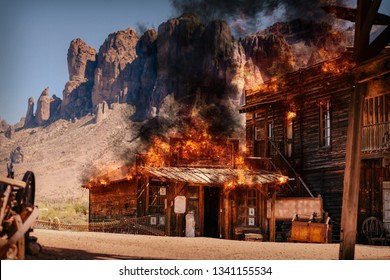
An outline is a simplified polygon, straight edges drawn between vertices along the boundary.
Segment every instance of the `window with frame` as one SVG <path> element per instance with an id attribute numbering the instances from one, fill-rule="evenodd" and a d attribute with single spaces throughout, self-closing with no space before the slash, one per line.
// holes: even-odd
<path id="1" fill-rule="evenodd" d="M 286 123 L 285 138 L 285 154 L 287 158 L 291 158 L 293 153 L 293 139 L 294 123 L 293 119 L 296 117 L 296 113 L 291 111 L 287 113 Z"/>
<path id="2" fill-rule="evenodd" d="M 322 100 L 319 105 L 320 125 L 320 130 L 319 128 L 320 136 L 320 146 L 325 147 L 330 146 L 331 144 L 331 123 L 330 104 L 330 100 Z"/>

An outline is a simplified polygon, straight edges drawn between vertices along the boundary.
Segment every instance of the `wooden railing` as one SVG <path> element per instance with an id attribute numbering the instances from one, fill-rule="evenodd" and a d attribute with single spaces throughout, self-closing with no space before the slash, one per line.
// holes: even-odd
<path id="1" fill-rule="evenodd" d="M 372 152 L 386 150 L 390 150 L 390 123 L 381 123 L 379 124 L 375 124 L 363 126 L 362 133 L 362 152 Z"/>
<path id="2" fill-rule="evenodd" d="M 99 232 L 120 233 L 129 234 L 152 235 L 161 236 L 165 235 L 165 224 L 160 223 L 160 215 L 147 215 L 149 216 L 121 218 L 117 220 L 101 222 L 94 222 L 82 224 L 75 224 L 61 223 L 58 219 L 54 219 L 54 221 L 40 220 L 36 220 L 33 226 L 34 229 L 44 229 L 66 231 L 80 231 Z"/>

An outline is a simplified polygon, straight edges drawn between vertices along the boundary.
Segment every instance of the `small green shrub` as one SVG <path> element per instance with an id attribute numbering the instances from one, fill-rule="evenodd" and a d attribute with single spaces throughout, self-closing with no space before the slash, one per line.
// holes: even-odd
<path id="1" fill-rule="evenodd" d="M 39 210 L 39 214 L 38 219 L 41 220 L 53 220 L 56 216 L 60 221 L 61 223 L 72 224 L 84 224 L 88 222 L 88 202 L 84 201 L 78 201 L 72 200 L 74 201 L 62 201 L 64 202 L 57 201 L 53 201 L 37 202 L 36 204 Z"/>

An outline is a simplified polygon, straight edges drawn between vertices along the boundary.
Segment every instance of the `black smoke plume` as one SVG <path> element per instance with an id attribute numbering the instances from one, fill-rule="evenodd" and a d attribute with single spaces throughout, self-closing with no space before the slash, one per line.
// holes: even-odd
<path id="1" fill-rule="evenodd" d="M 196 13 L 205 23 L 217 19 L 223 19 L 230 23 L 235 32 L 242 35 L 246 35 L 255 32 L 260 28 L 264 28 L 273 24 L 277 21 L 290 21 L 298 18 L 317 21 L 321 22 L 324 21 L 328 22 L 333 19 L 320 8 L 327 5 L 335 5 L 344 6 L 348 0 L 228 0 L 224 1 L 216 0 L 171 0 L 171 5 L 178 14 L 189 13 Z"/>

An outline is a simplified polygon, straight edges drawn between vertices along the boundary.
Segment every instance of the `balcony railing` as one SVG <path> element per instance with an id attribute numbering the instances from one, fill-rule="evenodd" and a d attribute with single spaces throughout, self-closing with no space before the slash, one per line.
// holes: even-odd
<path id="1" fill-rule="evenodd" d="M 386 122 L 388 123 L 384 123 L 368 125 L 363 126 L 362 135 L 362 152 L 374 152 L 386 150 L 390 150 L 390 123 Z"/>

